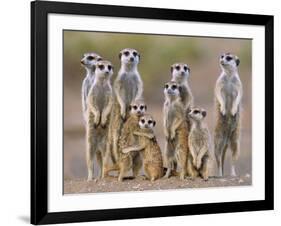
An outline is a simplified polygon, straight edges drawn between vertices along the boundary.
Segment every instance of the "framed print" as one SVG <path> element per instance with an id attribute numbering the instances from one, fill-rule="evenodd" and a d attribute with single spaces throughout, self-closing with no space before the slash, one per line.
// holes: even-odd
<path id="1" fill-rule="evenodd" d="M 273 210 L 273 16 L 118 6 L 36 1 L 31 3 L 31 224 L 40 224 L 76 222 L 157 217 L 263 210 Z"/>

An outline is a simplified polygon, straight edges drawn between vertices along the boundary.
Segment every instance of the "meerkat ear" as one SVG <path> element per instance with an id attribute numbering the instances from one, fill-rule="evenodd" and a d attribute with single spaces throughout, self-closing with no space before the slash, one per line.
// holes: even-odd
<path id="1" fill-rule="evenodd" d="M 202 114 L 204 118 L 206 117 L 207 113 L 206 111 L 202 111 Z"/>
<path id="2" fill-rule="evenodd" d="M 122 53 L 123 52 L 119 52 L 119 59 L 121 59 Z"/>
<path id="3" fill-rule="evenodd" d="M 156 121 L 154 119 L 153 124 L 154 127 L 156 125 Z"/>
<path id="4" fill-rule="evenodd" d="M 147 110 L 147 105 L 144 106 L 145 110 Z"/>
<path id="5" fill-rule="evenodd" d="M 171 74 L 173 71 L 173 66 L 171 66 L 170 68 Z"/>
<path id="6" fill-rule="evenodd" d="M 238 57 L 236 60 L 236 65 L 237 67 L 240 63 L 240 61 Z"/>
<path id="7" fill-rule="evenodd" d="M 131 111 L 132 107 L 133 106 L 129 105 L 129 111 Z"/>
<path id="8" fill-rule="evenodd" d="M 139 62 L 141 57 L 139 53 L 138 52 Z"/>

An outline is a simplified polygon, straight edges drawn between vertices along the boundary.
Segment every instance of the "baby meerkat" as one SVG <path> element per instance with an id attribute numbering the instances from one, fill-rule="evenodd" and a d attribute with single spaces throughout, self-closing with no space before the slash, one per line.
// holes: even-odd
<path id="1" fill-rule="evenodd" d="M 119 143 L 119 150 L 123 149 L 130 146 L 138 144 L 138 137 L 134 135 L 134 132 L 139 131 L 139 118 L 146 112 L 147 108 L 143 100 L 139 99 L 140 100 L 135 100 L 131 103 L 130 108 L 130 114 L 124 125 L 122 129 L 120 138 Z M 142 161 L 141 158 L 140 153 L 136 152 L 132 152 L 127 154 L 123 154 L 120 150 L 118 158 L 118 162 L 108 169 L 108 172 L 112 170 L 119 170 L 119 176 L 117 180 L 122 181 L 126 173 L 131 169 L 133 169 L 133 177 L 137 177 L 142 165 Z"/>
<path id="2" fill-rule="evenodd" d="M 122 150 L 123 153 L 128 154 L 137 151 L 142 151 L 143 155 L 143 166 L 146 178 L 147 178 L 151 181 L 157 180 L 163 176 L 163 163 L 162 158 L 161 151 L 154 134 L 153 129 L 154 128 L 156 123 L 152 116 L 145 114 L 139 120 L 139 124 L 140 130 L 139 132 L 137 131 L 133 134 L 139 137 L 139 144 L 134 146 L 128 147 Z M 145 133 L 148 136 L 144 136 Z"/>
<path id="3" fill-rule="evenodd" d="M 188 127 L 186 117 L 186 111 L 182 103 L 180 95 L 181 87 L 178 83 L 174 82 L 170 82 L 165 85 L 164 93 L 165 95 L 165 101 L 163 109 L 164 119 L 164 131 L 166 139 L 165 150 L 165 160 L 167 164 L 167 171 L 165 177 L 167 178 L 170 176 L 173 169 L 176 170 L 175 164 L 179 165 L 181 169 L 180 176 L 181 179 L 184 179 L 187 173 L 187 159 L 189 150 L 188 147 Z"/>
<path id="4" fill-rule="evenodd" d="M 193 96 L 191 90 L 189 86 L 188 79 L 190 75 L 190 69 L 188 65 L 184 63 L 176 63 L 171 66 L 171 71 L 172 79 L 171 81 L 177 82 L 182 88 L 181 87 L 181 92 L 180 94 L 184 108 L 187 110 L 192 106 L 193 102 Z"/>
<path id="5" fill-rule="evenodd" d="M 88 114 L 87 120 L 86 135 L 86 156 L 88 172 L 88 181 L 92 180 L 93 176 L 93 169 L 94 155 L 96 154 L 99 165 L 101 169 L 100 177 L 104 177 L 104 167 L 106 163 L 104 160 L 105 156 L 106 141 L 108 118 L 112 108 L 113 98 L 112 88 L 110 83 L 110 79 L 113 73 L 113 68 L 112 64 L 108 61 L 99 61 L 96 66 L 95 75 L 95 79 L 93 84 L 90 90 L 88 98 L 88 108 L 87 112 Z"/>
<path id="6" fill-rule="evenodd" d="M 127 48 L 122 50 L 119 54 L 119 56 L 121 63 L 121 67 L 118 73 L 118 75 L 114 82 L 114 86 L 115 100 L 110 119 L 109 137 L 108 138 L 107 151 L 111 153 L 114 161 L 116 163 L 118 159 L 118 144 L 121 131 L 124 121 L 126 120 L 131 102 L 137 99 L 141 99 L 143 94 L 143 83 L 137 68 L 140 59 L 140 55 L 135 49 L 131 49 Z"/>
<path id="7" fill-rule="evenodd" d="M 226 152 L 228 147 L 230 148 L 232 153 L 231 170 L 231 176 L 236 176 L 235 162 L 236 162 L 239 156 L 240 148 L 240 134 L 240 116 L 242 93 L 242 84 L 239 77 L 238 70 L 238 66 L 240 62 L 237 56 L 227 53 L 222 55 L 221 55 L 219 60 L 222 71 L 216 83 L 215 90 L 215 102 L 217 115 L 216 122 L 214 141 L 216 159 L 219 173 L 219 177 L 224 175 L 224 161 Z"/>
<path id="8" fill-rule="evenodd" d="M 98 54 L 91 52 L 93 53 L 85 53 L 80 61 L 81 65 L 85 68 L 86 72 L 86 75 L 82 83 L 81 95 L 82 97 L 82 109 L 84 121 L 86 122 L 87 116 L 87 100 L 90 89 L 94 81 L 95 75 L 96 63 L 103 59 Z"/>
<path id="9" fill-rule="evenodd" d="M 208 166 L 210 146 L 210 135 L 209 131 L 207 127 L 203 121 L 207 114 L 204 109 L 196 108 L 191 108 L 189 115 L 191 123 L 191 127 L 189 133 L 188 143 L 190 152 L 188 156 L 188 172 L 191 177 L 194 178 L 199 174 L 203 177 L 204 180 L 208 180 Z"/>

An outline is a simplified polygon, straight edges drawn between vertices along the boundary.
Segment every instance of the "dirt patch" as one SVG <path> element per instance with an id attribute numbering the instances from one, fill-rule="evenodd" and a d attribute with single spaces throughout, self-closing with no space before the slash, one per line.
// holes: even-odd
<path id="1" fill-rule="evenodd" d="M 126 179 L 122 182 L 118 182 L 116 177 L 109 177 L 102 180 L 87 182 L 86 179 L 68 180 L 64 180 L 64 190 L 65 194 L 82 193 L 110 192 L 131 191 L 157 190 L 175 189 L 192 188 L 220 187 L 233 186 L 242 186 L 251 185 L 251 177 L 248 173 L 244 176 L 238 177 L 226 177 L 222 178 L 212 177 L 207 181 L 202 180 L 201 178 L 197 178 L 194 180 L 189 179 L 181 180 L 177 177 L 172 177 L 168 179 L 163 178 L 152 182 L 145 180 L 141 178 L 131 179 Z"/>

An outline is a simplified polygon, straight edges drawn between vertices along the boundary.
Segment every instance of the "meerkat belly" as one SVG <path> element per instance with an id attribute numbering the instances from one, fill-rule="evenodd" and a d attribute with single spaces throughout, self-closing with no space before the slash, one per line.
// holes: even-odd
<path id="1" fill-rule="evenodd" d="M 122 81 L 125 88 L 126 86 L 127 88 L 126 90 L 122 90 L 122 94 L 121 94 L 123 98 L 124 99 L 127 106 L 135 99 L 137 92 L 137 84 L 135 80 L 131 78 L 129 79 L 125 79 Z"/>
<path id="2" fill-rule="evenodd" d="M 234 86 L 231 82 L 229 82 L 224 86 L 223 91 L 225 101 L 225 105 L 227 113 L 231 113 L 230 112 L 232 108 L 233 103 L 238 93 L 237 92 L 237 91 Z"/>
<path id="3" fill-rule="evenodd" d="M 102 86 L 104 87 L 99 87 L 99 89 L 101 89 L 99 93 L 98 91 L 98 95 L 96 97 L 98 101 L 98 105 L 99 109 L 104 109 L 107 102 L 108 95 L 107 94 L 109 91 L 108 87 L 106 87 Z M 95 88 L 94 86 L 93 88 Z"/>
<path id="4" fill-rule="evenodd" d="M 191 137 L 190 142 L 191 146 L 195 147 L 194 150 L 196 153 L 197 155 L 201 149 L 206 145 L 206 142 L 204 138 L 205 135 L 204 134 L 197 131 L 195 131 L 190 134 L 190 139 Z"/>

